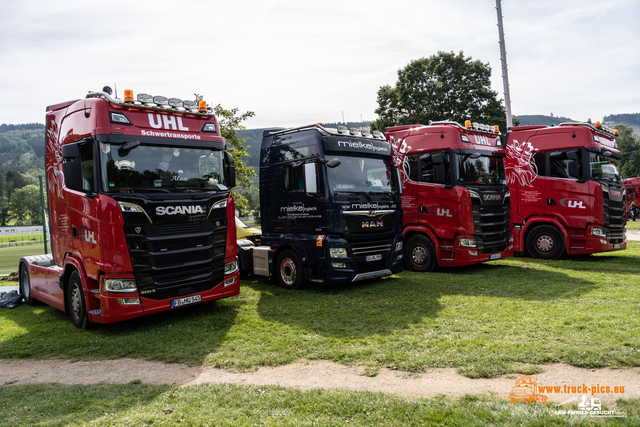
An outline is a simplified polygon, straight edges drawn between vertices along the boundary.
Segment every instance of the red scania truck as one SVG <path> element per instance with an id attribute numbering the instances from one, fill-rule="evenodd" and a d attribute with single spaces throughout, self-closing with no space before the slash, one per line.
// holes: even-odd
<path id="1" fill-rule="evenodd" d="M 626 192 L 626 213 L 628 218 L 633 218 L 634 222 L 637 218 L 637 216 L 634 217 L 631 212 L 632 203 L 636 206 L 640 207 L 640 177 L 636 177 L 632 178 L 628 178 L 623 180 Z"/>
<path id="2" fill-rule="evenodd" d="M 132 91 L 125 91 L 124 101 L 111 96 L 111 90 L 106 86 L 101 92 L 89 92 L 85 98 L 48 106 L 46 116 L 46 170 L 52 254 L 24 257 L 19 264 L 20 290 L 26 304 L 38 300 L 69 313 L 74 326 L 85 329 L 93 323 L 110 323 L 239 294 L 234 204 L 230 190 L 235 184 L 235 170 L 232 156 L 226 150 L 216 117 L 207 109 L 206 102 L 182 101 L 176 98 L 138 94 L 136 103 Z"/>
<path id="3" fill-rule="evenodd" d="M 424 125 L 409 125 L 386 128 L 386 136 L 393 148 L 394 162 L 401 174 L 402 190 L 404 257 L 407 268 L 414 271 L 432 271 L 436 266 L 449 267 L 469 265 L 513 256 L 512 236 L 510 229 L 510 193 L 506 183 L 504 166 L 505 150 L 501 145 L 499 128 L 467 121 L 464 127 L 455 121 L 439 121 Z"/>
<path id="4" fill-rule="evenodd" d="M 624 188 L 616 165 L 621 156 L 616 143 L 617 132 L 602 126 L 597 123 L 564 123 L 557 126 L 525 126 L 513 127 L 508 134 L 506 168 L 508 183 L 511 189 L 511 217 L 513 226 L 515 251 L 519 253 L 528 252 L 533 258 L 556 259 L 565 254 L 585 254 L 626 249 L 626 227 Z"/>

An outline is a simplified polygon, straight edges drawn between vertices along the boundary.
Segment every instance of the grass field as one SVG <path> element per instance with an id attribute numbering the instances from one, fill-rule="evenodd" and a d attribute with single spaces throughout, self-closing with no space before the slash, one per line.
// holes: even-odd
<path id="1" fill-rule="evenodd" d="M 373 374 L 381 367 L 420 373 L 434 367 L 457 367 L 459 372 L 470 377 L 491 377 L 505 373 L 536 372 L 538 364 L 560 362 L 582 367 L 619 367 L 640 366 L 640 242 L 629 242 L 629 250 L 555 261 L 514 258 L 472 267 L 427 274 L 404 272 L 392 278 L 340 286 L 314 286 L 302 291 L 290 292 L 273 285 L 264 278 L 244 280 L 240 296 L 117 324 L 100 326 L 90 331 L 76 330 L 62 312 L 44 305 L 0 311 L 0 358 L 36 358 L 95 359 L 128 357 L 220 367 L 232 370 L 252 370 L 258 367 L 285 364 L 301 359 L 325 359 L 344 364 L 365 366 Z"/>
<path id="2" fill-rule="evenodd" d="M 44 244 L 39 244 L 9 247 L 0 247 L 0 274 L 8 274 L 18 270 L 18 265 L 20 258 L 26 256 L 44 254 Z"/>
<path id="3" fill-rule="evenodd" d="M 549 262 L 520 257 L 430 274 L 406 272 L 387 279 L 340 286 L 315 285 L 303 291 L 285 291 L 263 278 L 243 280 L 240 296 L 112 325 L 103 325 L 87 331 L 75 329 L 62 312 L 42 304 L 0 311 L 0 358 L 60 358 L 74 360 L 96 360 L 126 357 L 220 367 L 237 371 L 289 363 L 301 359 L 325 359 L 344 364 L 364 366 L 367 375 L 375 376 L 381 367 L 420 373 L 434 367 L 454 367 L 468 377 L 491 377 L 507 373 L 537 373 L 542 363 L 565 363 L 582 367 L 640 367 L 640 242 L 629 242 L 628 250 Z M 587 418 L 555 415 L 553 405 L 512 404 L 507 401 L 480 396 L 458 399 L 410 399 L 381 394 L 319 390 L 303 391 L 270 387 L 231 386 L 159 387 L 133 383 L 125 385 L 65 386 L 3 386 L 0 395 L 0 426 L 9 425 L 292 425 L 630 425 L 640 425 L 640 400 L 619 401 L 617 409 L 627 412 L 627 418 Z"/>
<path id="4" fill-rule="evenodd" d="M 378 393 L 325 390 L 303 391 L 270 386 L 205 385 L 192 387 L 153 386 L 133 382 L 124 385 L 67 386 L 51 385 L 25 386 L 4 386 L 0 395 L 0 426 L 172 426 L 370 426 L 374 425 L 397 426 L 570 426 L 637 425 L 640 421 L 640 404 L 638 400 L 618 401 L 616 410 L 626 413 L 625 418 L 593 418 L 582 415 L 555 415 L 557 408 L 550 404 L 541 405 L 515 404 L 485 396 L 467 396 L 457 400 L 441 397 L 430 399 L 412 399 Z"/>

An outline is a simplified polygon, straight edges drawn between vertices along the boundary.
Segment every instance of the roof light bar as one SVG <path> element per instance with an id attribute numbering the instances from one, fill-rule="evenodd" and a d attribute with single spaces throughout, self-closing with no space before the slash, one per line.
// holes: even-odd
<path id="1" fill-rule="evenodd" d="M 162 96 L 154 96 L 153 99 L 153 103 L 160 106 L 164 106 L 168 105 L 168 100 L 166 97 Z"/>
<path id="2" fill-rule="evenodd" d="M 139 93 L 137 96 L 137 100 L 142 103 L 145 104 L 154 102 L 153 101 L 153 96 L 149 94 L 143 93 Z"/>
<path id="3" fill-rule="evenodd" d="M 175 98 L 171 98 L 168 100 L 168 104 L 172 107 L 177 109 L 183 106 L 183 102 L 181 99 Z"/>
<path id="4" fill-rule="evenodd" d="M 183 107 L 188 110 L 192 110 L 197 108 L 198 107 L 198 103 L 195 101 L 188 100 L 184 100 L 183 103 Z"/>

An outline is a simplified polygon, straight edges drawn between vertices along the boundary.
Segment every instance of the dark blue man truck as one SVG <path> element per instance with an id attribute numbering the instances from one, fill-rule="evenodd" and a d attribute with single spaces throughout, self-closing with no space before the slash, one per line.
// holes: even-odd
<path id="1" fill-rule="evenodd" d="M 238 241 L 241 270 L 275 278 L 282 287 L 289 289 L 299 289 L 305 282 L 344 283 L 387 276 L 403 270 L 402 217 L 399 174 L 393 164 L 391 147 L 382 133 L 341 127 L 337 129 L 325 128 L 321 123 L 297 128 L 265 130 L 263 134 L 260 163 L 260 196 L 262 235 L 258 239 Z"/>

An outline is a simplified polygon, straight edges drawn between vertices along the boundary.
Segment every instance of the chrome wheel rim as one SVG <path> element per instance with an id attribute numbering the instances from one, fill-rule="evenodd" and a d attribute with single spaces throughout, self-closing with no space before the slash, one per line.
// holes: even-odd
<path id="1" fill-rule="evenodd" d="M 80 292 L 78 287 L 77 284 L 74 284 L 71 294 L 71 310 L 75 318 L 78 319 L 80 318 L 81 308 L 82 306 Z"/>
<path id="2" fill-rule="evenodd" d="M 26 269 L 23 269 L 22 274 L 22 279 L 21 284 L 22 290 L 22 294 L 24 298 L 29 298 L 30 294 L 30 286 L 28 282 L 29 281 L 29 277 L 27 272 Z"/>
<path id="3" fill-rule="evenodd" d="M 413 247 L 411 253 L 411 257 L 412 261 L 417 265 L 425 264 L 428 258 L 428 254 L 426 250 L 423 246 L 419 245 Z"/>
<path id="4" fill-rule="evenodd" d="M 280 274 L 282 279 L 284 283 L 288 285 L 292 285 L 295 283 L 297 276 L 297 272 L 295 264 L 292 259 L 286 257 L 281 264 L 280 270 Z"/>
<path id="5" fill-rule="evenodd" d="M 555 242 L 553 238 L 549 235 L 541 235 L 543 236 L 539 236 L 536 242 L 536 245 L 538 249 L 539 250 L 546 253 L 552 251 L 555 245 Z"/>

